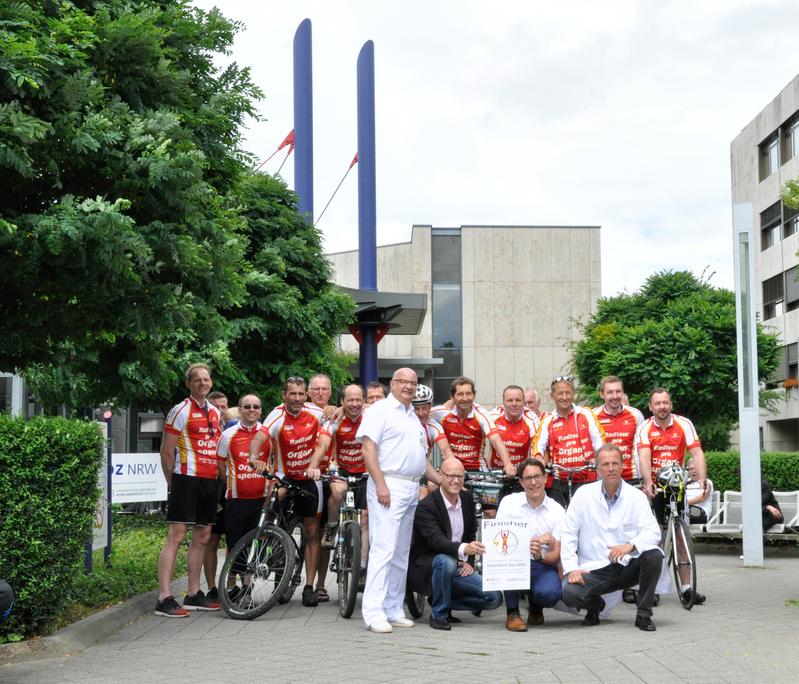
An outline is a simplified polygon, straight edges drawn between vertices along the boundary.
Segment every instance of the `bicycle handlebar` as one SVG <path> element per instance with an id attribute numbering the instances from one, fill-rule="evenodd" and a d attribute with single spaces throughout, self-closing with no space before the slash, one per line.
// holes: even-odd
<path id="1" fill-rule="evenodd" d="M 546 466 L 546 470 L 552 474 L 559 472 L 570 474 L 575 474 L 581 472 L 596 470 L 596 465 L 593 463 L 586 464 L 581 466 L 573 467 L 562 466 L 562 465 L 555 463 L 551 463 Z"/>

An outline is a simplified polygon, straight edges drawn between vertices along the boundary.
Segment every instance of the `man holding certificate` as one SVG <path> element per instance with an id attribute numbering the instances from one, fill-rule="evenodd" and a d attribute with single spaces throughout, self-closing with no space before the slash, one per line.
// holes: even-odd
<path id="1" fill-rule="evenodd" d="M 440 489 L 429 495 L 419 503 L 415 514 L 408 572 L 408 585 L 412 590 L 432 597 L 430 624 L 433 629 L 450 630 L 453 623 L 461 623 L 460 619 L 451 615 L 451 610 L 471 610 L 477 612 L 499 607 L 502 595 L 497 591 L 483 591 L 481 576 L 475 572 L 473 556 L 484 553 L 484 545 L 476 540 L 476 521 L 472 493 L 463 490 L 465 469 L 460 460 L 450 457 L 443 462 L 439 471 Z"/>
<path id="2" fill-rule="evenodd" d="M 561 597 L 561 582 L 557 567 L 560 556 L 560 532 L 565 519 L 565 512 L 562 506 L 546 495 L 545 490 L 546 477 L 544 465 L 540 461 L 528 458 L 520 463 L 517 472 L 523 491 L 506 496 L 501 500 L 496 520 L 523 520 L 528 522 L 530 555 L 530 578 L 529 609 L 526 623 L 522 618 L 519 609 L 519 591 L 504 591 L 507 610 L 506 628 L 510 631 L 520 632 L 527 631 L 527 625 L 540 625 L 544 624 L 543 607 L 553 607 Z"/>

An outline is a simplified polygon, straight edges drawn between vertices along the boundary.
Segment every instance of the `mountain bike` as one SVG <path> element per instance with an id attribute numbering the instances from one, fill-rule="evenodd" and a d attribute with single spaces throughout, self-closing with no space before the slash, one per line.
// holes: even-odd
<path id="1" fill-rule="evenodd" d="M 684 520 L 683 505 L 685 486 L 689 476 L 679 464 L 670 464 L 660 469 L 657 475 L 657 487 L 664 493 L 665 505 L 666 529 L 662 548 L 673 576 L 679 599 L 683 608 L 689 610 L 693 607 L 697 593 L 697 569 L 694 548 L 688 525 Z M 688 589 L 682 589 L 687 583 Z"/>
<path id="2" fill-rule="evenodd" d="M 221 606 L 227 615 L 234 619 L 254 619 L 264 614 L 279 602 L 286 603 L 302 580 L 302 568 L 304 553 L 304 530 L 301 525 L 303 519 L 290 517 L 296 497 L 309 494 L 271 472 L 263 475 L 274 483 L 266 500 L 256 528 L 245 534 L 229 552 L 223 565 L 219 581 Z M 286 489 L 286 503 L 280 502 L 279 489 Z M 285 520 L 289 520 L 288 525 L 280 525 Z M 302 531 L 297 531 L 297 519 Z"/>

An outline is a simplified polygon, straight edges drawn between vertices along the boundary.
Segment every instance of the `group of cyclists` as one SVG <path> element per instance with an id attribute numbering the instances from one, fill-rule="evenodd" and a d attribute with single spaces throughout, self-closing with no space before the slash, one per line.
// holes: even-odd
<path id="1" fill-rule="evenodd" d="M 308 381 L 295 375 L 284 380 L 281 404 L 267 413 L 259 396 L 251 393 L 238 398 L 237 419 L 230 418 L 227 396 L 212 390 L 211 370 L 204 364 L 193 364 L 185 374 L 190 396 L 171 410 L 165 421 L 161 458 L 169 489 L 167 516 L 170 531 L 159 561 L 159 598 L 155 613 L 167 617 L 186 617 L 191 610 L 218 610 L 220 606 L 215 563 L 219 536 L 224 533 L 227 549 L 256 525 L 270 485 L 262 473 L 273 472 L 306 492 L 295 512 L 302 516 L 306 534 L 303 605 L 311 607 L 330 600 L 324 585 L 346 483 L 322 474 L 363 475 L 367 470 L 356 433 L 369 406 L 387 396 L 382 383 L 344 385 L 339 391 L 338 407 L 330 404 L 333 388 L 326 374 L 313 375 Z M 522 490 L 515 475 L 519 464 L 533 458 L 547 467 L 546 493 L 565 507 L 576 488 L 598 478 L 593 466 L 596 452 L 605 444 L 615 444 L 622 453 L 622 478 L 645 491 L 660 525 L 664 525 L 664 495 L 655 485 L 656 472 L 666 464 L 691 462 L 700 493 L 706 491 L 706 464 L 700 441 L 690 420 L 673 413 L 670 393 L 663 387 L 650 392 L 648 420 L 625 400 L 623 381 L 614 375 L 602 378 L 599 389 L 603 404 L 593 409 L 575 405 L 575 382 L 568 376 L 557 376 L 550 384 L 551 411 L 541 411 L 537 390 L 511 384 L 502 391 L 502 403 L 489 411 L 476 402 L 475 382 L 463 376 L 453 380 L 448 399 L 436 405 L 431 388 L 419 383 L 412 404 L 427 436 L 428 456 L 436 446 L 443 462 L 452 457 L 461 462 L 467 474 L 495 470 L 507 482 L 500 496 Z M 188 594 L 180 606 L 172 595 L 170 585 L 177 549 L 189 528 L 193 528 L 188 557 Z M 368 553 L 368 513 L 363 489 L 355 494 L 363 532 L 361 565 L 366 578 Z M 420 499 L 436 489 L 436 482 L 421 480 Z M 205 563 L 207 592 L 200 590 L 200 569 Z M 487 516 L 498 502 L 486 500 Z M 704 596 L 697 595 L 694 603 L 704 602 Z"/>

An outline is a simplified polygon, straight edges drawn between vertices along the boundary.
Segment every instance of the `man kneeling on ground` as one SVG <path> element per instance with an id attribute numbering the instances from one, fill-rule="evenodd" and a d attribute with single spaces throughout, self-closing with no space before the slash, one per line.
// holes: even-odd
<path id="1" fill-rule="evenodd" d="M 476 528 L 473 496 L 463 489 L 465 471 L 462 464 L 456 457 L 444 460 L 440 470 L 440 489 L 419 502 L 415 515 L 408 574 L 408 586 L 412 590 L 432 597 L 432 613 L 429 624 L 433 629 L 450 630 L 451 624 L 462 622 L 459 618 L 452 616 L 451 610 L 471 610 L 477 614 L 481 611 L 497 608 L 502 601 L 501 592 L 483 592 L 481 575 L 475 573 L 473 556 L 482 554 L 486 548 L 480 542 L 474 541 Z"/>

